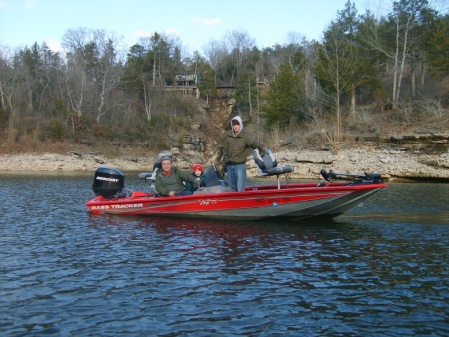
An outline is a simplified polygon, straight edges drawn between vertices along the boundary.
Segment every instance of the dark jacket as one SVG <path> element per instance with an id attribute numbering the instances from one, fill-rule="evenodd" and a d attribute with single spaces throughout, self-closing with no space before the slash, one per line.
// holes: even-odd
<path id="1" fill-rule="evenodd" d="M 155 182 L 155 188 L 160 194 L 164 196 L 168 196 L 170 191 L 174 191 L 177 194 L 187 189 L 183 183 L 184 182 L 188 182 L 193 184 L 196 178 L 189 172 L 180 170 L 176 168 L 173 168 L 170 176 L 163 175 L 163 172 L 157 174 Z"/>
<path id="2" fill-rule="evenodd" d="M 217 160 L 216 165 L 231 164 L 237 164 L 246 163 L 248 157 L 251 153 L 252 149 L 258 148 L 263 146 L 253 135 L 243 132 L 243 124 L 241 119 L 238 115 L 231 120 L 235 120 L 240 123 L 240 132 L 235 136 L 232 129 L 230 133 L 225 134 L 221 139 L 219 144 Z M 232 128 L 232 121 L 231 122 L 231 130 Z"/>
<path id="3" fill-rule="evenodd" d="M 188 182 L 185 183 L 185 187 L 190 191 L 193 192 L 199 188 L 197 187 L 203 187 L 206 185 L 204 184 L 205 176 L 203 172 L 199 177 L 192 173 L 192 175 L 195 179 L 198 178 L 200 179 L 199 186 L 196 182 L 192 183 Z"/>

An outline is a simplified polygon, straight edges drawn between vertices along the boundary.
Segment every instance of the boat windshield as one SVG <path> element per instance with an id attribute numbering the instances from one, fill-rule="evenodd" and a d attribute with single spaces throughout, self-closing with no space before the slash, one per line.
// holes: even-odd
<path id="1" fill-rule="evenodd" d="M 213 166 L 207 168 L 204 173 L 205 176 L 204 183 L 206 187 L 220 186 L 227 187 L 229 186 L 227 181 L 223 178 L 219 172 L 217 171 L 215 166 Z"/>

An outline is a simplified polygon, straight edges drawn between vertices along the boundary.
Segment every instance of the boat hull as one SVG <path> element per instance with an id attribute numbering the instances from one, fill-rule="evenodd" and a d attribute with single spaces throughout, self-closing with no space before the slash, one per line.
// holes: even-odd
<path id="1" fill-rule="evenodd" d="M 304 183 L 306 184 L 293 184 L 278 186 L 257 186 L 249 187 L 243 192 L 196 193 L 192 196 L 170 197 L 156 197 L 150 193 L 135 191 L 126 196 L 107 199 L 101 196 L 96 197 L 86 203 L 89 211 L 94 214 L 138 215 L 182 217 L 239 220 L 256 220 L 273 218 L 280 219 L 300 219 L 314 217 L 335 217 L 351 209 L 387 186 L 382 183 L 357 184 L 333 183 L 322 186 Z"/>

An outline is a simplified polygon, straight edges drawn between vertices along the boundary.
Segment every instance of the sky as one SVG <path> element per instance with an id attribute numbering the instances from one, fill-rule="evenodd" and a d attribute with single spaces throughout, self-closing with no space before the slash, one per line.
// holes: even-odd
<path id="1" fill-rule="evenodd" d="M 320 40 L 325 29 L 337 16 L 337 11 L 345 9 L 346 0 L 171 0 L 0 0 L 0 46 L 14 49 L 32 45 L 36 42 L 40 45 L 45 41 L 52 50 L 60 51 L 62 39 L 67 30 L 80 28 L 99 29 L 123 38 L 124 46 L 128 48 L 139 41 L 140 37 L 150 36 L 155 32 L 178 36 L 185 49 L 191 52 L 197 50 L 201 53 L 211 40 L 221 41 L 227 32 L 238 30 L 243 31 L 253 38 L 259 48 L 288 43 L 292 32 L 309 40 Z M 372 5 L 374 0 L 352 0 L 361 15 Z"/>

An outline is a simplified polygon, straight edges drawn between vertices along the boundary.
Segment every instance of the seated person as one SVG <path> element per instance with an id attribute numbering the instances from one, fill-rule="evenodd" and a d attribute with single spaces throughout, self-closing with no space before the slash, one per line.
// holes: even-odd
<path id="1" fill-rule="evenodd" d="M 185 184 L 186 188 L 192 192 L 193 192 L 205 186 L 204 181 L 205 180 L 204 169 L 201 163 L 198 163 L 194 164 L 193 169 L 192 176 L 196 178 L 199 178 L 199 182 L 197 179 L 194 184 L 188 182 Z"/>
<path id="2" fill-rule="evenodd" d="M 162 172 L 157 174 L 155 182 L 155 187 L 158 192 L 163 196 L 177 196 L 192 195 L 192 192 L 187 190 L 184 184 L 186 182 L 194 184 L 196 179 L 193 175 L 188 172 L 177 169 L 172 167 L 172 162 L 170 157 L 164 157 L 161 162 L 162 166 Z"/>

